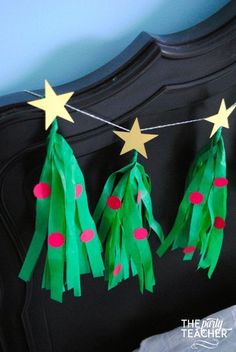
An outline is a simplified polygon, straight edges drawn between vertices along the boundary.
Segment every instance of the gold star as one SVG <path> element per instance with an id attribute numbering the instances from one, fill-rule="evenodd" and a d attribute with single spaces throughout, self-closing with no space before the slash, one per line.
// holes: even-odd
<path id="1" fill-rule="evenodd" d="M 144 144 L 149 141 L 157 137 L 159 135 L 155 134 L 145 134 L 141 132 L 139 122 L 137 117 L 130 131 L 128 132 L 112 131 L 123 140 L 125 141 L 125 143 L 121 151 L 121 155 L 126 153 L 132 150 L 136 150 L 138 152 L 146 158 L 147 158 L 146 150 Z"/>
<path id="2" fill-rule="evenodd" d="M 211 132 L 210 138 L 216 133 L 218 129 L 222 127 L 229 128 L 228 119 L 229 116 L 235 108 L 236 106 L 234 105 L 233 105 L 227 109 L 226 106 L 225 101 L 223 98 L 221 102 L 220 108 L 217 114 L 211 116 L 207 118 L 204 119 L 214 124 L 213 128 Z"/>
<path id="3" fill-rule="evenodd" d="M 45 81 L 45 98 L 43 98 L 36 100 L 28 102 L 28 104 L 29 104 L 45 111 L 45 129 L 49 129 L 48 128 L 56 118 L 56 117 L 60 117 L 68 121 L 73 122 L 74 122 L 67 110 L 66 111 L 65 105 L 74 93 L 75 92 L 71 92 L 63 94 L 57 95 L 53 89 L 47 81 L 46 79 Z"/>

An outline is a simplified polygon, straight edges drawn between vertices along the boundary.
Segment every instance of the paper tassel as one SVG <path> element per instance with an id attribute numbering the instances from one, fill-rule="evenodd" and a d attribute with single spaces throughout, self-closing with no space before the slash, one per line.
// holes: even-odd
<path id="1" fill-rule="evenodd" d="M 47 249 L 45 265 L 43 277 L 42 287 L 51 290 L 51 298 L 57 301 L 62 302 L 63 291 L 73 289 L 75 296 L 81 296 L 81 289 L 80 276 L 91 271 L 94 277 L 103 276 L 104 267 L 101 255 L 102 249 L 99 238 L 98 238 L 95 225 L 89 211 L 85 186 L 83 175 L 73 154 L 72 150 L 63 137 L 57 133 L 58 125 L 55 119 L 50 132 L 46 160 L 44 165 L 39 184 L 35 186 L 34 193 L 37 199 L 36 218 L 35 232 L 19 276 L 22 279 L 26 281 L 30 280 L 37 261 L 39 257 L 46 239 L 47 239 Z"/>
<path id="2" fill-rule="evenodd" d="M 154 218 L 152 210 L 152 204 L 150 196 L 151 186 L 147 175 L 142 165 L 137 162 L 137 153 L 135 153 L 133 160 L 130 164 L 114 173 L 108 178 L 96 208 L 94 216 L 95 222 L 99 225 L 98 232 L 101 240 L 105 245 L 105 276 L 110 290 L 123 280 L 129 278 L 130 274 L 130 266 L 133 275 L 138 275 L 141 293 L 144 288 L 152 292 L 155 281 L 153 270 L 152 255 L 149 244 L 148 238 L 152 229 L 162 241 L 163 237 L 162 229 Z"/>
<path id="3" fill-rule="evenodd" d="M 212 137 L 208 145 L 199 153 L 194 162 L 189 173 L 186 184 L 186 190 L 178 211 L 174 225 L 164 242 L 157 251 L 158 255 L 162 256 L 172 244 L 172 249 L 183 248 L 184 260 L 191 260 L 195 252 L 199 250 L 200 258 L 198 268 L 208 269 L 208 277 L 210 278 L 216 267 L 221 252 L 227 207 L 227 192 L 226 165 L 226 161 L 224 143 L 221 134 L 221 129 L 219 129 L 216 134 Z"/>

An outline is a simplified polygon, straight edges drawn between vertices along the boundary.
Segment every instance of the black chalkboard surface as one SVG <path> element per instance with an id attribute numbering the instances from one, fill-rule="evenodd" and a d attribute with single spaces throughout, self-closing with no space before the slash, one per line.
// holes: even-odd
<path id="1" fill-rule="evenodd" d="M 26 104 L 32 97 L 27 93 L 22 92 L 0 98 L 0 305 L 0 349 L 5 352 L 67 352 L 132 351 L 143 338 L 179 326 L 182 318 L 200 318 L 213 312 L 235 304 L 236 288 L 236 112 L 230 119 L 230 129 L 223 132 L 226 148 L 229 180 L 228 215 L 223 248 L 218 267 L 210 281 L 205 271 L 196 271 L 197 259 L 192 262 L 183 262 L 181 251 L 168 252 L 161 260 L 154 253 L 159 243 L 153 235 L 151 243 L 154 256 L 157 284 L 153 294 L 148 293 L 140 294 L 136 277 L 128 280 L 109 292 L 103 279 L 83 278 L 83 294 L 81 298 L 74 298 L 71 292 L 65 295 L 63 305 L 50 300 L 48 292 L 41 290 L 41 279 L 44 255 L 39 262 L 31 282 L 27 284 L 17 278 L 34 230 L 35 200 L 32 194 L 32 188 L 38 181 L 45 156 L 46 136 L 43 112 Z M 130 128 L 136 115 L 143 127 L 210 116 L 218 111 L 221 99 L 225 98 L 228 107 L 236 101 L 236 3 L 232 1 L 211 18 L 186 31 L 166 36 L 158 36 L 142 33 L 137 38 L 124 52 L 102 68 L 83 78 L 56 88 L 57 93 L 76 91 L 70 102 L 72 106 L 87 110 L 114 122 Z M 211 127 L 209 123 L 202 122 L 160 130 L 159 138 L 147 146 L 149 159 L 139 158 L 151 177 L 154 211 L 165 232 L 170 230 L 183 194 L 185 180 L 190 164 L 197 152 L 208 140 Z M 121 145 L 111 132 L 111 127 L 78 113 L 72 113 L 75 125 L 59 120 L 60 131 L 72 147 L 85 176 L 90 206 L 93 211 L 107 176 L 130 161 L 130 154 L 119 156 Z"/>

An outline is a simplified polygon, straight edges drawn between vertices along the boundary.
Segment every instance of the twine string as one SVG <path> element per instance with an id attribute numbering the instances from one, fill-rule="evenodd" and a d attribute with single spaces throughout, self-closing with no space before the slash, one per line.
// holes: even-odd
<path id="1" fill-rule="evenodd" d="M 89 112 L 85 110 L 82 110 L 73 106 L 69 104 L 65 104 L 65 106 L 73 111 L 75 111 L 92 118 L 100 121 L 104 123 L 125 131 L 129 132 L 129 129 L 114 123 L 94 114 Z M 177 122 L 161 125 L 154 126 L 145 128 L 142 128 L 141 131 L 149 131 L 164 128 L 193 123 L 205 120 L 205 118 L 201 118 L 197 119 L 188 120 Z M 37 93 L 33 92 L 29 90 L 24 90 L 24 92 L 28 93 L 34 96 L 41 98 L 43 98 L 43 96 Z M 236 102 L 235 104 L 232 105 L 236 105 Z"/>

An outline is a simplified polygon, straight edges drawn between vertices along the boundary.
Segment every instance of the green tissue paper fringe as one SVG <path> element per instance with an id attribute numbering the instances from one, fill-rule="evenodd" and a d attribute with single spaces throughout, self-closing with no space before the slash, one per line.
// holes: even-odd
<path id="1" fill-rule="evenodd" d="M 108 282 L 108 288 L 110 289 L 114 287 L 123 280 L 129 278 L 131 269 L 133 275 L 138 275 L 141 293 L 145 289 L 152 292 L 155 281 L 153 269 L 152 255 L 147 237 L 138 241 L 134 236 L 134 230 L 138 228 L 144 228 L 148 230 L 148 236 L 152 229 L 158 236 L 160 240 L 163 240 L 163 235 L 161 227 L 154 218 L 152 210 L 152 203 L 150 195 L 151 187 L 149 179 L 142 165 L 137 162 L 137 154 L 136 152 L 133 159 L 130 164 L 110 175 L 105 185 L 94 214 L 94 219 L 97 225 L 100 238 L 105 247 L 105 277 Z M 107 201 L 110 196 L 115 196 L 119 198 L 121 202 L 121 208 L 114 210 L 107 205 Z M 122 269 L 114 276 L 114 269 L 119 267 Z M 138 192 L 140 192 L 141 198 L 139 204 L 137 201 Z"/>
<path id="2" fill-rule="evenodd" d="M 46 160 L 41 175 L 40 182 L 49 184 L 51 188 L 51 193 L 49 197 L 45 199 L 37 199 L 35 232 L 20 273 L 19 277 L 25 281 L 30 280 L 46 239 L 50 234 L 55 232 L 63 234 L 65 243 L 59 247 L 53 247 L 47 244 L 47 250 L 42 283 L 42 287 L 51 291 L 51 298 L 62 303 L 63 291 L 73 289 L 74 296 L 81 296 L 81 288 L 80 275 L 92 272 L 94 277 L 104 276 L 104 266 L 101 254 L 102 248 L 96 229 L 95 224 L 91 216 L 89 211 L 83 175 L 79 167 L 72 150 L 63 137 L 57 133 L 58 127 L 56 119 L 53 123 L 49 136 Z M 94 231 L 94 236 L 91 241 L 85 242 L 81 242 L 80 237 L 81 233 L 88 229 Z M 82 193 L 77 199 L 75 196 L 75 188 L 78 184 L 82 186 Z"/>
<path id="3" fill-rule="evenodd" d="M 156 253 L 161 257 L 168 249 L 172 244 L 172 249 L 181 248 L 194 247 L 200 253 L 200 260 L 197 268 L 208 269 L 208 276 L 210 279 L 217 265 L 222 246 L 224 228 L 219 229 L 214 226 L 215 220 L 218 216 L 225 221 L 227 210 L 227 186 L 217 187 L 213 181 L 217 178 L 226 178 L 226 160 L 224 144 L 220 128 L 209 142 L 206 147 L 202 149 L 193 163 L 187 179 L 185 193 L 181 202 L 174 225 L 164 242 L 163 242 Z M 202 202 L 198 204 L 192 204 L 189 199 L 191 192 L 200 192 L 204 197 Z M 195 251 L 185 254 L 183 260 L 192 260 Z"/>

